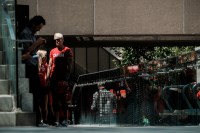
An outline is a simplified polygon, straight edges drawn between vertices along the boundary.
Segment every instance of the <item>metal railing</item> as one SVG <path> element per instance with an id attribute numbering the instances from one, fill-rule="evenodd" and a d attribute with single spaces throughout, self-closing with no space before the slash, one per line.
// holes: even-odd
<path id="1" fill-rule="evenodd" d="M 17 99 L 18 99 L 18 71 L 17 73 L 18 67 L 18 53 L 17 49 L 13 49 L 17 46 L 16 45 L 15 26 L 15 0 L 11 1 L 2 0 L 0 1 L 1 7 L 0 5 L 1 15 L 1 29 L 2 37 L 1 35 L 2 40 L 3 50 L 5 53 L 4 62 L 7 66 L 8 65 L 9 74 L 10 86 L 11 91 L 10 92 L 11 95 L 16 95 Z M 17 101 L 17 105 L 18 107 L 18 103 Z M 13 16 L 14 18 L 12 18 Z M 16 106 L 15 104 L 14 106 Z"/>

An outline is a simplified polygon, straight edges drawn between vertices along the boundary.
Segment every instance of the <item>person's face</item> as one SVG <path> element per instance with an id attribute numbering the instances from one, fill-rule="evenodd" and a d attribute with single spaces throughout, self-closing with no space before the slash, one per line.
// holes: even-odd
<path id="1" fill-rule="evenodd" d="M 44 25 L 44 24 L 41 23 L 40 25 L 34 25 L 33 28 L 33 32 L 36 33 L 36 32 L 41 30 Z"/>
<path id="2" fill-rule="evenodd" d="M 63 38 L 59 38 L 61 39 L 56 39 L 55 42 L 56 46 L 59 47 L 63 45 Z"/>

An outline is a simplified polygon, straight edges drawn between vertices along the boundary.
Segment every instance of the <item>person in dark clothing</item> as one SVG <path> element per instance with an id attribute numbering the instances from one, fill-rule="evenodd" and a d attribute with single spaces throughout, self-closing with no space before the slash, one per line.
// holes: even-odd
<path id="1" fill-rule="evenodd" d="M 34 106 L 33 108 L 36 113 L 36 121 L 37 125 L 39 123 L 38 119 L 39 114 L 38 97 L 38 92 L 40 87 L 40 83 L 38 71 L 38 57 L 36 53 L 38 49 L 40 46 L 45 44 L 46 42 L 46 40 L 44 38 L 40 37 L 37 39 L 35 35 L 36 33 L 42 29 L 42 28 L 46 23 L 45 19 L 41 16 L 37 15 L 30 19 L 28 25 L 19 33 L 18 38 L 20 41 L 21 39 L 22 44 L 21 44 L 23 49 L 22 52 L 22 62 L 25 63 L 26 67 L 26 77 L 29 78 L 29 84 L 30 92 L 33 93 L 33 102 Z"/>

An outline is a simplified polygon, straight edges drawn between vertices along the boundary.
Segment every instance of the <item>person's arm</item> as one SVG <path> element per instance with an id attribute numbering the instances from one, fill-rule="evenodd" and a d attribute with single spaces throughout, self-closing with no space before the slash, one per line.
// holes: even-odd
<path id="1" fill-rule="evenodd" d="M 32 57 L 29 52 L 26 52 L 26 53 L 22 55 L 22 60 L 26 60 L 32 58 Z"/>
<path id="2" fill-rule="evenodd" d="M 52 59 L 51 57 L 49 60 L 47 71 L 47 75 L 46 78 L 48 81 L 50 77 L 50 73 L 52 68 L 52 62 L 53 64 Z"/>
<path id="3" fill-rule="evenodd" d="M 67 59 L 67 63 L 68 65 L 66 69 L 67 69 L 67 72 L 65 80 L 68 81 L 71 74 L 72 68 L 73 59 L 73 55 L 71 49 L 68 50 L 70 51 L 66 51 L 66 53 L 68 58 Z"/>
<path id="4" fill-rule="evenodd" d="M 47 42 L 46 41 L 46 40 L 40 37 L 39 39 L 30 46 L 22 56 L 22 60 L 26 60 L 31 58 L 32 57 L 31 54 L 35 49 L 41 45 L 42 45 Z"/>
<path id="5" fill-rule="evenodd" d="M 97 111 L 98 110 L 97 106 L 98 96 L 99 95 L 98 92 L 96 92 L 93 94 L 93 98 L 91 106 L 91 110 L 93 111 Z"/>
<path id="6" fill-rule="evenodd" d="M 37 41 L 32 44 L 27 50 L 27 52 L 32 53 L 37 47 L 46 43 L 46 40 L 43 38 L 41 37 L 37 39 Z"/>
<path id="7" fill-rule="evenodd" d="M 38 71 L 40 72 L 42 61 L 41 51 L 39 50 L 37 51 L 38 59 Z"/>
<path id="8" fill-rule="evenodd" d="M 72 58 L 71 57 L 67 59 L 68 65 L 67 70 L 66 81 L 68 81 L 71 74 L 72 68 Z"/>

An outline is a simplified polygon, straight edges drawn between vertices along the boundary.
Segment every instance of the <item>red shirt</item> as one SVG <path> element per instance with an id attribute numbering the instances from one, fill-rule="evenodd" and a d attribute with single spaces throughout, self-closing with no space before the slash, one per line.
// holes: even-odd
<path id="1" fill-rule="evenodd" d="M 68 60 L 68 59 L 73 57 L 71 49 L 67 47 L 64 48 L 64 49 L 60 51 L 58 48 L 55 48 L 50 51 L 50 57 L 52 60 L 52 66 L 50 76 L 55 78 L 59 80 L 65 80 L 66 78 L 66 74 L 67 76 L 68 71 L 67 67 L 69 67 Z"/>
<path id="2" fill-rule="evenodd" d="M 200 98 L 200 89 L 196 95 L 199 100 Z"/>

